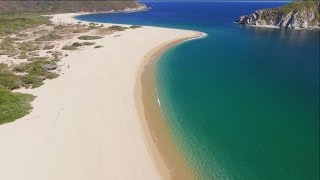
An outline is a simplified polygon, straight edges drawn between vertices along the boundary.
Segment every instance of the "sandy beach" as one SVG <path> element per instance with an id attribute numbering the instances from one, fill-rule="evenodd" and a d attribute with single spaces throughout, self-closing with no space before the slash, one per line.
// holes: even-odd
<path id="1" fill-rule="evenodd" d="M 35 89 L 21 89 L 20 92 L 33 94 L 38 97 L 32 102 L 33 109 L 31 113 L 20 119 L 0 126 L 0 179 L 7 180 L 75 180 L 136 179 L 140 180 L 167 179 L 177 179 L 169 169 L 168 162 L 159 148 L 160 144 L 155 141 L 154 135 L 148 123 L 150 116 L 145 113 L 146 109 L 142 94 L 145 90 L 141 83 L 141 75 L 151 59 L 164 49 L 185 40 L 202 36 L 199 32 L 145 26 L 141 28 L 116 32 L 101 39 L 93 40 L 104 47 L 96 49 L 91 46 L 86 47 L 80 51 L 69 52 L 61 61 L 67 65 L 62 70 L 61 76 L 57 79 L 46 81 L 44 85 Z M 73 17 L 79 14 L 57 14 L 51 19 L 55 23 L 78 23 Z"/>

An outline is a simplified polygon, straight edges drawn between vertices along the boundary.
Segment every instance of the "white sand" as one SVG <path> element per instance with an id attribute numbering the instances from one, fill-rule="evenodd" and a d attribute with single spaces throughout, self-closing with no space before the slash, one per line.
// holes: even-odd
<path id="1" fill-rule="evenodd" d="M 134 89 L 139 69 L 145 55 L 151 50 L 164 43 L 177 39 L 198 36 L 197 32 L 151 27 L 144 27 L 138 29 L 119 32 L 94 41 L 97 45 L 101 45 L 105 47 L 98 49 L 87 47 L 83 50 L 70 53 L 68 57 L 63 58 L 62 61 L 70 65 L 59 78 L 48 81 L 41 88 L 22 90 L 38 96 L 32 104 L 34 108 L 30 114 L 11 123 L 0 125 L 0 180 L 89 180 L 122 179 L 127 180 L 134 179 L 143 180 L 164 179 L 168 178 L 168 174 L 163 171 L 159 171 L 146 139 L 146 135 L 137 111 L 134 94 Z M 73 14 L 61 14 L 54 17 L 55 22 L 78 22 L 72 19 Z M 122 35 L 115 38 L 114 35 Z"/>

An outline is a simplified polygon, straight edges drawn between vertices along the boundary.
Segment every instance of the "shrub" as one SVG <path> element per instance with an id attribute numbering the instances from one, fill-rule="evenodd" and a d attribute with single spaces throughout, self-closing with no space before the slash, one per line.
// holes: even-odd
<path id="1" fill-rule="evenodd" d="M 78 43 L 80 42 L 76 42 L 71 45 L 67 45 L 63 46 L 63 48 L 61 49 L 66 50 L 75 50 L 79 48 L 77 47 L 84 46 L 88 46 L 93 45 L 96 43 L 94 42 L 86 42 Z"/>
<path id="2" fill-rule="evenodd" d="M 104 38 L 100 36 L 93 36 L 85 35 L 83 36 L 79 36 L 78 39 L 83 40 L 94 40 Z"/>
<path id="3" fill-rule="evenodd" d="M 47 71 L 46 78 L 51 79 L 53 79 L 59 77 L 59 74 L 52 72 L 48 72 Z"/>
<path id="4" fill-rule="evenodd" d="M 86 46 L 94 45 L 96 43 L 94 42 L 83 42 L 82 44 Z"/>
<path id="5" fill-rule="evenodd" d="M 115 25 L 111 26 L 108 28 L 113 31 L 124 31 L 129 28 L 121 26 Z"/>
<path id="6" fill-rule="evenodd" d="M 96 46 L 93 47 L 95 48 L 102 48 L 104 46 L 98 45 Z"/>
<path id="7" fill-rule="evenodd" d="M 61 48 L 64 50 L 77 50 L 77 47 L 79 46 L 66 45 Z"/>
<path id="8" fill-rule="evenodd" d="M 142 26 L 138 25 L 133 25 L 128 28 L 133 29 L 142 28 Z"/>

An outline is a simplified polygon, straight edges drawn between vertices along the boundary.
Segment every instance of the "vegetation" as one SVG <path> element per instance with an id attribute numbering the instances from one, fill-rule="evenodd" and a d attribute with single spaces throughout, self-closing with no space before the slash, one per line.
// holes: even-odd
<path id="1" fill-rule="evenodd" d="M 3 36 L 12 34 L 28 28 L 36 27 L 42 24 L 47 24 L 50 22 L 48 17 L 41 16 L 37 14 L 29 13 L 10 13 L 8 14 L 4 14 L 0 15 L 0 36 Z"/>
<path id="2" fill-rule="evenodd" d="M 25 51 L 23 51 L 19 54 L 18 59 L 28 59 L 28 57 L 29 57 Z"/>
<path id="3" fill-rule="evenodd" d="M 54 32 L 50 32 L 50 33 L 43 35 L 35 39 L 35 41 L 53 41 L 57 40 L 62 39 L 62 36 Z"/>
<path id="4" fill-rule="evenodd" d="M 31 95 L 19 93 L 14 93 L 9 90 L 6 88 L 0 85 L 0 125 L 6 123 L 11 122 L 19 118 L 20 118 L 29 113 L 32 108 L 30 104 L 30 103 L 35 97 Z"/>
<path id="5" fill-rule="evenodd" d="M 97 11 L 116 10 L 124 9 L 130 7 L 137 7 L 138 4 L 133 0 L 124 1 L 120 3 L 111 1 L 88 1 L 84 0 L 76 1 L 57 1 L 41 0 L 41 2 L 37 1 L 0 1 L 0 55 L 5 55 L 9 56 L 8 61 L 13 61 L 18 62 L 14 59 L 27 59 L 27 62 L 23 62 L 13 67 L 0 63 L 0 124 L 10 122 L 27 114 L 31 109 L 30 101 L 35 98 L 31 95 L 16 93 L 10 91 L 21 87 L 32 88 L 40 87 L 45 79 L 52 79 L 60 76 L 52 71 L 57 68 L 56 62 L 63 54 L 57 51 L 43 51 L 54 58 L 42 57 L 44 53 L 37 51 L 41 49 L 48 50 L 55 48 L 55 44 L 49 41 L 54 41 L 59 40 L 65 37 L 68 38 L 72 36 L 72 33 L 78 33 L 85 32 L 92 29 L 107 29 L 112 33 L 112 31 L 122 31 L 128 28 L 117 26 L 113 26 L 109 28 L 104 28 L 103 24 L 98 24 L 92 23 L 87 26 L 83 24 L 73 25 L 61 25 L 53 26 L 50 21 L 48 16 L 42 16 L 40 15 L 61 12 Z M 94 42 L 76 42 L 62 48 L 70 51 L 82 46 L 87 46 L 94 45 Z M 104 38 L 101 36 L 80 36 L 79 39 L 84 40 L 94 40 Z M 95 48 L 102 48 L 98 44 Z M 29 29 L 37 27 L 36 29 Z"/>
<path id="6" fill-rule="evenodd" d="M 93 45 L 96 43 L 94 42 L 86 42 L 78 43 L 80 42 L 76 42 L 71 45 L 66 45 L 61 49 L 66 50 L 75 50 L 79 48 L 77 47 L 84 46 L 88 46 Z"/>
<path id="7" fill-rule="evenodd" d="M 2 40 L 0 44 L 0 55 L 4 55 L 13 56 L 18 54 L 18 52 L 15 47 L 14 44 L 14 40 L 10 37 L 7 36 L 3 39 Z"/>
<path id="8" fill-rule="evenodd" d="M 142 28 L 142 26 L 138 25 L 133 25 L 128 28 L 133 29 Z"/>
<path id="9" fill-rule="evenodd" d="M 20 78 L 12 72 L 6 64 L 0 64 L 0 86 L 3 87 L 4 87 L 10 90 L 20 88 L 21 82 Z"/>
<path id="10" fill-rule="evenodd" d="M 94 40 L 104 38 L 100 36 L 95 36 L 85 35 L 83 36 L 79 36 L 78 39 L 83 40 Z"/>
<path id="11" fill-rule="evenodd" d="M 0 12 L 9 12 L 16 11 L 14 12 L 21 11 L 28 12 L 33 11 L 31 12 L 48 13 L 59 13 L 84 12 L 102 11 L 115 10 L 122 10 L 120 9 L 139 7 L 135 0 L 129 0 L 118 2 L 120 1 L 107 1 L 109 0 L 99 1 L 95 0 L 95 1 L 82 0 L 74 1 L 60 1 L 46 0 L 36 1 L 13 1 L 0 1 Z"/>
<path id="12" fill-rule="evenodd" d="M 27 41 L 25 42 L 19 43 L 17 44 L 17 48 L 22 51 L 29 51 L 27 52 L 31 51 L 40 50 L 40 49 L 39 45 L 35 44 L 34 41 Z"/>
<path id="13" fill-rule="evenodd" d="M 109 27 L 110 30 L 115 31 L 124 31 L 129 28 L 121 26 L 115 25 L 113 25 Z"/>
<path id="14" fill-rule="evenodd" d="M 54 44 L 50 44 L 48 43 L 44 45 L 43 50 L 47 50 L 52 49 L 56 46 Z"/>
<path id="15" fill-rule="evenodd" d="M 96 46 L 93 47 L 95 48 L 100 48 L 104 47 L 100 45 L 96 45 Z"/>
<path id="16" fill-rule="evenodd" d="M 89 25 L 87 29 L 91 30 L 92 29 L 97 29 L 100 27 L 95 23 L 89 23 Z"/>
<path id="17" fill-rule="evenodd" d="M 315 13 L 316 18 L 315 19 L 319 21 L 320 19 L 320 15 L 319 17 L 320 11 L 319 13 L 320 9 L 318 6 L 319 0 L 297 0 L 283 6 L 277 8 L 273 8 L 268 11 L 271 13 L 276 13 L 287 14 L 291 12 L 295 12 L 302 11 L 308 9 L 313 9 Z"/>

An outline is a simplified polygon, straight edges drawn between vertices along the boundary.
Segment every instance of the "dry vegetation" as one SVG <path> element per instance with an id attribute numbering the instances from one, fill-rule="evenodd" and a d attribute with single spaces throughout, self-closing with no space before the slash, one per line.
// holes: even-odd
<path id="1" fill-rule="evenodd" d="M 140 26 L 132 26 L 128 28 L 121 26 L 115 26 L 105 27 L 101 24 L 91 23 L 87 25 L 81 23 L 73 24 L 63 24 L 55 25 L 50 22 L 48 17 L 45 17 L 34 14 L 18 14 L 8 15 L 0 15 L 0 124 L 10 122 L 28 113 L 31 109 L 30 103 L 34 98 L 33 96 L 26 94 L 13 93 L 12 90 L 22 88 L 36 88 L 44 84 L 44 80 L 49 79 L 58 78 L 61 64 L 61 59 L 67 55 L 65 50 L 76 50 L 80 47 L 96 45 L 93 41 L 101 39 L 105 36 L 113 33 L 117 31 L 124 31 L 128 29 L 133 29 L 140 28 Z M 101 44 L 93 47 L 96 48 L 102 48 Z M 81 42 L 75 42 L 75 38 L 81 40 Z"/>

